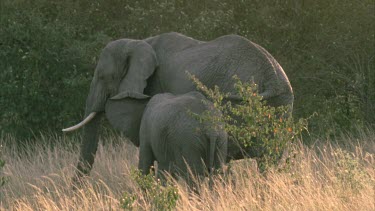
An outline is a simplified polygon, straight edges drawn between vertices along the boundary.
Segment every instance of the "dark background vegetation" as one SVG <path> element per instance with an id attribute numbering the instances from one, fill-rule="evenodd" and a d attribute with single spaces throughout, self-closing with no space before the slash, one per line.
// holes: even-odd
<path id="1" fill-rule="evenodd" d="M 358 127 L 375 125 L 375 9 L 373 0 L 277 0 L 271 1 L 261 0 L 74 0 L 0 0 L 0 134 L 12 134 L 20 139 L 32 137 L 40 132 L 49 132 L 60 133 L 61 129 L 74 124 L 82 119 L 84 111 L 84 104 L 99 52 L 109 41 L 121 38 L 141 39 L 165 32 L 176 31 L 201 40 L 209 40 L 225 34 L 239 34 L 266 48 L 282 65 L 290 80 L 295 93 L 295 118 L 307 117 L 316 112 L 317 115 L 310 119 L 310 133 L 323 136 L 333 135 L 339 131 L 353 131 Z"/>

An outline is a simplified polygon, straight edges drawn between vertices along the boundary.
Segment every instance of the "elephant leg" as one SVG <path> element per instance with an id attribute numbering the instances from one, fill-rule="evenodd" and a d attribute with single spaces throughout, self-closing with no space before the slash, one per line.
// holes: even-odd
<path id="1" fill-rule="evenodd" d="M 141 143 L 139 155 L 139 160 L 138 169 L 145 175 L 149 173 L 151 168 L 153 165 L 155 159 L 151 146 L 148 144 L 143 144 Z"/>

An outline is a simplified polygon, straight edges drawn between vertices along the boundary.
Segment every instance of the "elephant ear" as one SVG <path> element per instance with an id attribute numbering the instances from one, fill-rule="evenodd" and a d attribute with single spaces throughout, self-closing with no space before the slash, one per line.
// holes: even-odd
<path id="1" fill-rule="evenodd" d="M 158 64 L 155 52 L 151 46 L 147 43 L 141 40 L 134 40 L 127 45 L 127 46 L 128 56 L 126 60 L 126 64 L 124 64 L 124 68 L 128 68 L 127 71 L 123 71 L 126 73 L 120 83 L 119 88 L 119 95 L 123 92 L 136 93 L 143 93 L 144 90 L 147 84 L 147 80 L 154 72 L 158 65 Z M 119 96 L 114 97 L 119 99 Z"/>
<path id="2" fill-rule="evenodd" d="M 144 110 L 150 98 L 149 96 L 142 94 L 134 92 L 123 92 L 118 95 L 108 100 L 105 107 L 105 114 L 111 125 L 116 129 L 120 131 L 127 136 L 130 140 L 135 146 L 139 146 L 139 133 L 140 125 Z"/>

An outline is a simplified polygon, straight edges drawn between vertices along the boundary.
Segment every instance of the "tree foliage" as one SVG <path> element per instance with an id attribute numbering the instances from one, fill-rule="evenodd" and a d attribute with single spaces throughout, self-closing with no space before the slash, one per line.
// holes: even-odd
<path id="1" fill-rule="evenodd" d="M 310 122 L 310 131 L 330 135 L 337 130 L 351 130 L 357 125 L 375 124 L 375 118 L 375 86 L 374 31 L 375 27 L 374 1 L 370 0 L 357 1 L 349 0 L 286 1 L 242 0 L 235 1 L 231 0 L 103 0 L 68 0 L 64 1 L 52 0 L 1 0 L 0 5 L 0 127 L 1 133 L 11 133 L 20 137 L 27 138 L 40 131 L 57 131 L 80 120 L 83 116 L 85 99 L 100 50 L 108 42 L 122 37 L 141 39 L 165 32 L 176 31 L 201 40 L 209 40 L 225 34 L 239 34 L 265 47 L 282 65 L 290 80 L 295 93 L 294 117 L 306 117 L 317 111 L 318 116 Z"/>

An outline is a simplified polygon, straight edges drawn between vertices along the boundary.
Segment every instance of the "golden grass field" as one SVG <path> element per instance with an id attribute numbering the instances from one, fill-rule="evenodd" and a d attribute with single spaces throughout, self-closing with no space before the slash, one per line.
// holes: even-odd
<path id="1" fill-rule="evenodd" d="M 246 160 L 234 162 L 230 175 L 225 179 L 220 176 L 215 177 L 212 191 L 205 182 L 202 186 L 200 195 L 189 193 L 182 182 L 175 182 L 180 196 L 177 202 L 177 210 L 349 210 L 375 210 L 375 132 L 366 131 L 358 139 L 343 135 L 335 140 L 317 140 L 313 146 L 308 147 L 300 143 L 294 144 L 289 152 L 291 159 L 290 165 L 280 166 L 281 170 L 272 170 L 262 175 L 257 171 L 254 161 Z M 78 154 L 78 145 L 73 143 L 78 140 L 49 136 L 45 136 L 41 142 L 46 143 L 50 142 L 57 143 L 54 147 L 39 145 L 26 147 L 31 149 L 21 155 L 13 144 L 8 144 L 16 141 L 10 137 L 3 137 L 0 141 L 3 145 L 2 158 L 7 162 L 0 174 L 9 178 L 6 184 L 0 188 L 0 210 L 121 210 L 121 199 L 125 191 L 136 194 L 136 199 L 133 205 L 136 210 L 152 210 L 150 201 L 131 179 L 129 175 L 132 168 L 137 168 L 138 150 L 127 142 L 113 136 L 104 146 L 100 144 L 93 170 L 84 187 L 76 191 L 72 190 L 70 178 L 73 174 Z M 348 143 L 344 149 L 336 144 L 329 144 L 338 140 L 342 143 Z"/>

